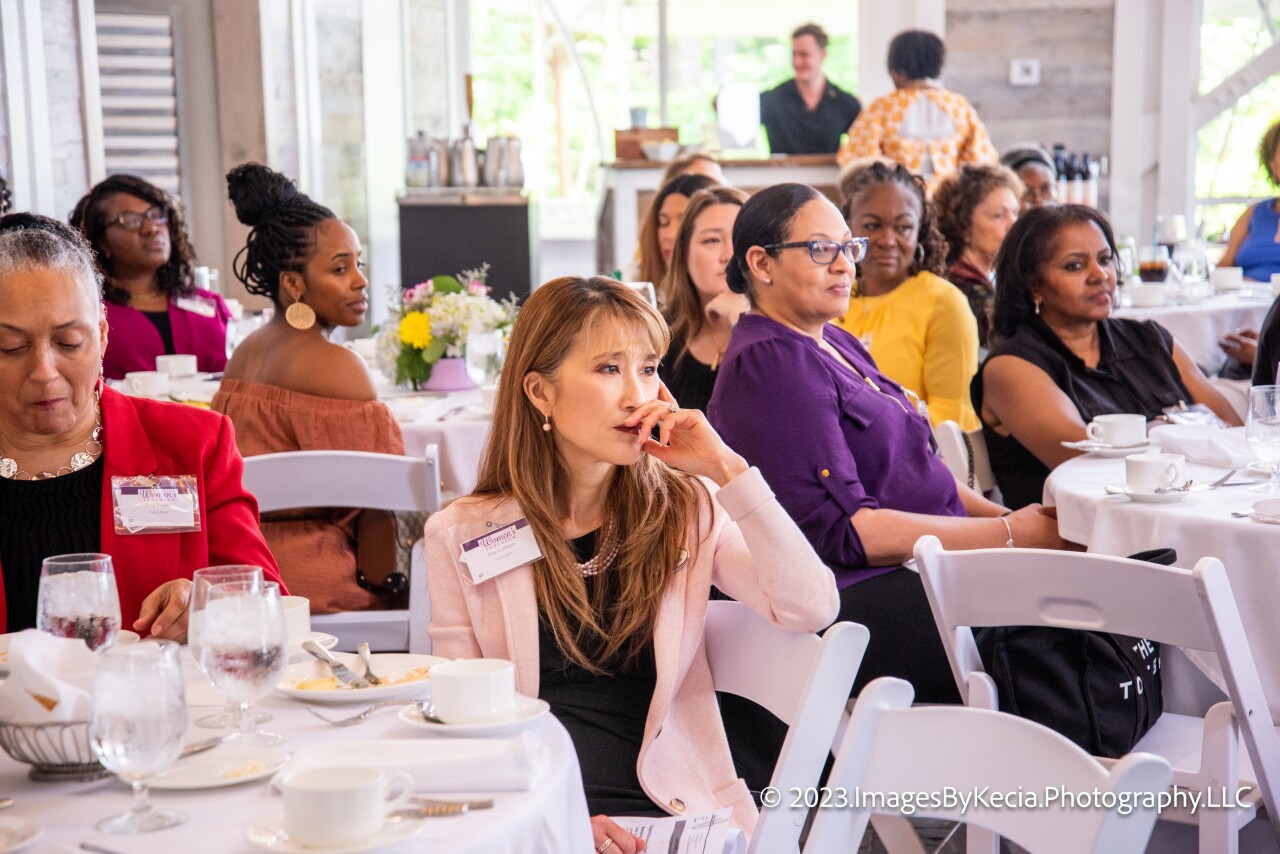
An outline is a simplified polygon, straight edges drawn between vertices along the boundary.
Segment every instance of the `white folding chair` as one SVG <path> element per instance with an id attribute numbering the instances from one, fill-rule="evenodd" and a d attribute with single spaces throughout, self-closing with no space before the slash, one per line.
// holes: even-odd
<path id="1" fill-rule="evenodd" d="M 828 785 L 836 795 L 854 802 L 852 806 L 819 809 L 805 846 L 804 854 L 847 854 L 856 849 L 873 812 L 949 819 L 987 826 L 1035 854 L 1076 854 L 1143 851 L 1156 821 L 1155 809 L 1136 809 L 1123 816 L 1116 809 L 1074 808 L 1061 800 L 1046 808 L 985 808 L 984 804 L 961 806 L 961 801 L 947 794 L 968 795 L 975 792 L 1043 794 L 1053 788 L 1064 793 L 1133 798 L 1145 795 L 1153 799 L 1164 793 L 1172 777 L 1169 763 L 1160 757 L 1134 752 L 1109 769 L 1064 737 L 1037 723 L 994 711 L 950 706 L 910 707 L 915 692 L 907 681 L 887 677 L 874 680 L 859 694 L 850 723 L 839 745 Z M 904 809 L 900 803 L 875 800 L 878 795 L 892 796 L 923 792 L 939 798 Z"/>
<path id="2" fill-rule="evenodd" d="M 1249 390 L 1251 386 L 1250 380 L 1233 380 L 1220 377 L 1210 377 L 1209 382 L 1217 391 L 1225 397 L 1242 420 L 1247 418 L 1248 408 Z"/>
<path id="3" fill-rule="evenodd" d="M 1280 744 L 1224 567 L 1216 558 L 1204 558 L 1191 570 L 1093 554 L 1027 549 L 944 550 L 936 537 L 925 536 L 915 544 L 916 561 L 958 685 L 969 706 L 992 709 L 998 706 L 996 684 L 984 670 L 970 627 L 1009 626 L 1043 626 L 1111 632 L 1217 654 L 1229 699 L 1214 706 L 1203 718 L 1165 712 L 1134 749 L 1168 758 L 1174 769 L 1174 788 L 1196 792 L 1234 792 L 1238 786 L 1251 786 L 1242 808 L 1201 809 L 1193 816 L 1187 808 L 1166 810 L 1160 818 L 1199 826 L 1200 851 L 1233 854 L 1238 850 L 1239 829 L 1254 819 L 1262 802 L 1271 818 L 1278 816 L 1273 786 L 1280 774 Z M 993 839 L 970 828 L 968 852 L 995 851 Z M 1280 823 L 1272 819 L 1272 830 L 1280 841 Z"/>
<path id="4" fill-rule="evenodd" d="M 984 494 L 996 488 L 996 483 L 989 459 L 988 451 L 981 428 L 964 432 L 956 422 L 948 420 L 938 425 L 935 433 L 942 459 L 957 480 Z"/>
<path id="5" fill-rule="evenodd" d="M 388 454 L 331 450 L 286 452 L 246 457 L 243 484 L 257 499 L 260 512 L 315 507 L 346 507 L 404 512 L 436 512 L 441 506 L 438 447 L 430 444 L 421 458 Z M 413 549 L 409 582 L 409 606 L 407 610 L 357 611 L 312 616 L 313 628 L 339 637 L 338 649 L 353 651 L 359 642 L 368 642 L 375 651 L 429 652 L 427 629 L 430 618 L 423 545 L 420 540 Z"/>
<path id="6" fill-rule="evenodd" d="M 704 635 L 704 647 L 716 690 L 742 696 L 762 706 L 789 726 L 770 784 L 786 794 L 790 788 L 816 786 L 833 743 L 850 692 L 869 639 L 869 631 L 859 623 L 837 622 L 820 635 L 781 630 L 739 602 L 713 601 L 708 604 Z M 748 853 L 796 851 L 807 810 L 791 810 L 784 805 L 763 810 L 751 837 Z"/>

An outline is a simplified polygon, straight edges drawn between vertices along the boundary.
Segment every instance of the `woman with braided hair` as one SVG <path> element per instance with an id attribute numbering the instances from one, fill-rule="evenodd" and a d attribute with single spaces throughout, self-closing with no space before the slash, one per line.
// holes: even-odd
<path id="1" fill-rule="evenodd" d="M 155 370 L 157 355 L 178 353 L 196 355 L 199 371 L 220 372 L 226 364 L 226 328 L 231 315 L 220 295 L 195 287 L 191 273 L 196 260 L 189 242 L 182 209 L 170 194 L 140 177 L 120 174 L 107 177 L 81 198 L 70 215 L 70 224 L 81 231 L 89 242 L 105 281 L 107 317 L 112 341 L 103 358 L 104 374 L 108 379 L 121 379 L 130 371 Z"/>
<path id="2" fill-rule="evenodd" d="M 963 295 L 944 278 L 947 244 L 937 227 L 937 214 L 927 199 L 924 181 L 901 164 L 875 160 L 851 167 L 841 181 L 842 212 L 853 236 L 868 239 L 866 258 L 857 268 L 855 287 L 846 312 L 836 323 L 859 339 L 883 373 L 926 402 L 932 424 L 954 420 L 965 430 L 981 426 L 969 400 L 969 383 L 977 370 L 978 328 Z"/>
<path id="3" fill-rule="evenodd" d="M 250 293 L 271 298 L 276 310 L 272 320 L 246 338 L 234 351 L 212 408 L 231 417 L 239 447 L 244 456 L 299 450 L 350 450 L 402 454 L 401 432 L 387 408 L 377 400 L 372 381 L 359 355 L 327 339 L 333 327 L 359 325 L 367 310 L 367 280 L 362 271 L 360 242 L 354 231 L 331 211 L 302 194 L 291 179 L 257 163 L 236 166 L 227 176 L 229 195 L 239 220 L 252 229 L 236 258 L 234 272 Z M 262 529 L 292 592 L 310 599 L 313 613 L 390 607 L 393 603 L 389 593 L 373 588 L 363 579 L 388 575 L 395 567 L 360 565 L 357 579 L 356 553 L 361 541 L 377 536 L 387 547 L 375 550 L 388 557 L 393 555 L 394 524 L 384 514 L 338 509 L 325 509 L 264 515 Z"/>
<path id="4" fill-rule="evenodd" d="M 0 217 L 9 212 L 11 205 L 11 195 L 6 181 L 3 175 L 0 173 Z"/>

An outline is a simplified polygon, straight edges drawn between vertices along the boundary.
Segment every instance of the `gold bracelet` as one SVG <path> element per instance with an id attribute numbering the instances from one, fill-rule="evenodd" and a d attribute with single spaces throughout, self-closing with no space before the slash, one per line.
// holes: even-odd
<path id="1" fill-rule="evenodd" d="M 1010 524 L 1005 516 L 997 517 L 1003 522 L 1008 538 L 1006 544 L 1006 548 L 1014 548 L 1015 546 L 1012 532 Z"/>

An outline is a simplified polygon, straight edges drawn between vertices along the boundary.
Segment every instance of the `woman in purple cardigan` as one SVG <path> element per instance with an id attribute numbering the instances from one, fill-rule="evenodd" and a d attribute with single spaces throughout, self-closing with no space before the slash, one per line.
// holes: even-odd
<path id="1" fill-rule="evenodd" d="M 707 416 L 726 442 L 760 470 L 780 501 L 834 574 L 841 598 L 840 619 L 862 623 L 871 630 L 870 642 L 854 690 L 880 675 L 911 680 L 920 702 L 959 702 L 959 696 L 918 575 L 904 566 L 919 536 L 935 534 L 950 550 L 1007 546 L 1062 548 L 1055 521 L 1036 504 L 1012 513 L 957 482 L 930 446 L 930 428 L 901 387 L 883 375 L 856 338 L 829 322 L 846 312 L 855 269 L 866 245 L 853 239 L 844 219 L 832 203 L 807 185 L 780 184 L 755 194 L 741 209 L 733 230 L 734 256 L 728 267 L 728 287 L 749 297 L 753 311 L 741 317 L 723 359 Z"/>
<path id="2" fill-rule="evenodd" d="M 199 371 L 218 372 L 226 365 L 226 332 L 230 314 L 220 295 L 194 287 L 192 280 L 193 255 L 180 206 L 168 193 L 141 178 L 129 175 L 113 175 L 96 185 L 77 204 L 69 219 L 72 225 L 81 230 L 93 248 L 105 281 L 107 316 L 111 342 L 104 355 L 104 377 L 119 380 L 128 372 L 156 369 L 156 357 L 165 354 L 195 354 Z"/>

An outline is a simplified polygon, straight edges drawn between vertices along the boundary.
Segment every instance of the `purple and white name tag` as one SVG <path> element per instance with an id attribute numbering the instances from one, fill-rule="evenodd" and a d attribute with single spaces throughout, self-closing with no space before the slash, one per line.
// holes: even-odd
<path id="1" fill-rule="evenodd" d="M 520 518 L 514 522 L 494 529 L 483 535 L 463 543 L 460 559 L 466 566 L 474 583 L 478 584 L 544 557 L 526 518 Z"/>

